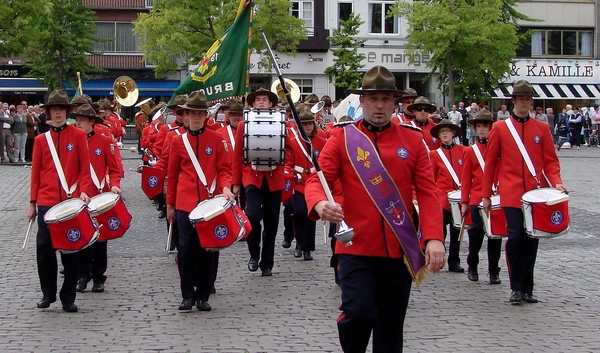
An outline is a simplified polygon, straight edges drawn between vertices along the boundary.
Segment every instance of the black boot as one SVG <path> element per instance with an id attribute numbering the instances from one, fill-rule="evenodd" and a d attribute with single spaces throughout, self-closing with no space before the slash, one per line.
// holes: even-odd
<path id="1" fill-rule="evenodd" d="M 471 281 L 478 281 L 478 275 L 477 268 L 468 266 L 468 279 Z"/>

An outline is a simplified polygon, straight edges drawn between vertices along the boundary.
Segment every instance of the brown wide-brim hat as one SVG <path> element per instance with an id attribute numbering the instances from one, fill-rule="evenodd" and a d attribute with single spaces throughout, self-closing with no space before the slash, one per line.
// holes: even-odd
<path id="1" fill-rule="evenodd" d="M 455 133 L 455 136 L 460 136 L 461 134 L 461 127 L 452 123 L 452 122 L 447 119 L 443 119 L 440 123 L 431 128 L 430 132 L 432 136 L 433 137 L 437 139 L 438 137 L 439 139 L 439 131 L 443 128 L 448 128 L 452 129 Z"/>
<path id="2" fill-rule="evenodd" d="M 350 116 L 346 115 L 344 115 L 335 123 L 332 125 L 337 126 L 341 126 L 354 123 L 354 121 Z"/>
<path id="3" fill-rule="evenodd" d="M 92 105 L 86 103 L 79 106 L 76 112 L 74 113 L 68 114 L 73 118 L 80 117 L 84 117 L 95 121 L 95 123 L 103 123 L 104 119 L 100 117 L 98 117 L 96 111 Z"/>
<path id="4" fill-rule="evenodd" d="M 84 104 L 91 104 L 92 102 L 88 95 L 81 95 L 72 99 L 71 104 L 71 105 L 75 105 L 80 106 Z"/>
<path id="5" fill-rule="evenodd" d="M 71 104 L 69 103 L 69 99 L 67 93 L 61 90 L 55 90 L 50 93 L 47 103 L 42 106 L 47 112 L 51 107 L 56 106 L 58 106 L 63 107 L 69 109 L 71 108 Z"/>
<path id="6" fill-rule="evenodd" d="M 402 91 L 402 95 L 399 97 L 400 99 L 405 98 L 417 98 L 418 96 L 418 94 L 416 90 L 410 87 Z"/>
<path id="7" fill-rule="evenodd" d="M 319 101 L 319 99 L 317 95 L 313 93 L 307 96 L 304 101 L 304 104 L 311 105 L 317 104 Z"/>
<path id="8" fill-rule="evenodd" d="M 161 114 L 161 109 L 168 107 L 166 103 L 161 101 L 152 108 L 148 115 L 148 116 L 152 117 L 152 121 L 153 121 L 161 117 L 162 113 Z"/>
<path id="9" fill-rule="evenodd" d="M 205 94 L 200 91 L 193 91 L 189 96 L 185 104 L 178 106 L 181 108 L 187 110 L 191 110 L 204 111 L 208 110 L 207 98 L 206 98 Z"/>
<path id="10" fill-rule="evenodd" d="M 278 96 L 274 93 L 262 87 L 260 87 L 260 88 L 253 92 L 249 94 L 248 94 L 246 99 L 249 106 L 253 106 L 254 104 L 255 98 L 260 95 L 265 95 L 269 97 L 270 102 L 271 102 L 273 107 L 275 107 L 278 103 Z"/>
<path id="11" fill-rule="evenodd" d="M 494 123 L 495 121 L 492 114 L 489 110 L 485 109 L 483 109 L 478 112 L 474 118 L 468 120 L 468 123 L 474 126 L 478 123 L 486 123 L 484 122 Z"/>
<path id="12" fill-rule="evenodd" d="M 177 95 L 174 100 L 172 104 L 166 106 L 174 112 L 180 109 L 179 105 L 183 105 L 186 103 L 187 99 L 187 95 Z"/>
<path id="13" fill-rule="evenodd" d="M 305 108 L 304 108 L 300 110 L 299 109 L 298 114 L 300 122 L 304 123 L 307 122 L 316 122 L 316 121 L 313 114 L 309 109 Z"/>
<path id="14" fill-rule="evenodd" d="M 238 99 L 232 99 L 227 102 L 227 104 L 229 112 L 239 112 L 239 113 L 243 112 L 244 107 L 242 101 Z"/>
<path id="15" fill-rule="evenodd" d="M 395 84 L 396 80 L 393 74 L 385 67 L 378 65 L 367 71 L 363 77 L 362 83 L 362 87 L 358 89 L 350 89 L 346 92 L 355 94 L 362 95 L 366 92 L 388 92 L 393 93 L 395 97 L 401 96 L 403 91 L 397 90 Z"/>
<path id="16" fill-rule="evenodd" d="M 540 95 L 535 92 L 535 91 L 532 86 L 528 81 L 524 80 L 518 80 L 513 86 L 513 92 L 510 94 L 505 95 L 506 97 L 525 96 L 537 97 Z"/>
<path id="17" fill-rule="evenodd" d="M 407 110 L 413 113 L 414 113 L 414 108 L 421 106 L 422 107 L 426 108 L 426 110 L 430 113 L 432 113 L 436 111 L 436 107 L 432 104 L 430 102 L 427 98 L 423 96 L 420 96 L 415 99 L 414 103 L 406 107 L 406 111 Z"/>

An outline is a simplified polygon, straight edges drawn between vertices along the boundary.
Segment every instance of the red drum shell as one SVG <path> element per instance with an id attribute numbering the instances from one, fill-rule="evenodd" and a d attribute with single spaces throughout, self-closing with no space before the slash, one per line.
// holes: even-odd
<path id="1" fill-rule="evenodd" d="M 95 199 L 102 198 L 106 200 L 110 199 L 114 199 L 114 206 L 96 213 L 94 210 L 89 210 L 100 226 L 99 231 L 99 241 L 104 241 L 122 237 L 129 228 L 133 217 L 128 211 L 124 203 L 123 198 L 117 194 L 111 193 L 103 193 L 92 198 L 90 205 L 93 205 Z"/>
<path id="2" fill-rule="evenodd" d="M 244 229 L 244 233 L 239 237 L 239 240 L 245 240 L 248 236 L 252 229 L 249 219 L 238 204 L 236 204 L 235 207 L 235 211 L 240 219 L 242 220 Z"/>
<path id="3" fill-rule="evenodd" d="M 83 201 L 79 199 L 69 199 L 58 204 L 53 207 L 46 213 L 44 217 L 49 229 L 53 248 L 63 251 L 75 252 L 83 249 L 89 246 L 95 242 L 98 236 L 97 231 L 97 226 L 92 219 Z M 70 210 L 76 210 L 67 215 L 61 217 L 61 211 Z"/>
<path id="4" fill-rule="evenodd" d="M 233 204 L 220 195 L 202 202 L 189 214 L 189 218 L 195 227 L 199 238 L 200 246 L 205 249 L 213 251 L 217 251 L 228 247 L 238 240 L 239 235 L 243 232 L 243 227 Z M 217 213 L 211 218 L 205 220 L 205 216 L 212 213 Z"/>
<path id="5" fill-rule="evenodd" d="M 498 195 L 491 196 L 491 208 L 489 220 L 483 209 L 483 205 L 481 203 L 479 207 L 481 216 L 484 226 L 484 230 L 489 239 L 496 239 L 503 238 L 508 236 L 505 215 L 503 210 L 500 206 L 500 199 Z"/>
<path id="6" fill-rule="evenodd" d="M 158 168 L 154 168 L 143 165 L 141 173 L 141 186 L 143 191 L 147 197 L 151 199 L 159 195 L 163 192 L 163 185 L 166 175 L 166 170 Z"/>
<path id="7" fill-rule="evenodd" d="M 533 238 L 548 238 L 562 235 L 568 232 L 570 228 L 570 218 L 568 206 L 568 196 L 553 188 L 542 188 L 526 192 L 522 197 L 522 208 L 524 215 L 524 222 L 527 235 Z M 562 198 L 567 199 L 552 205 L 547 205 L 546 200 L 554 198 Z"/>

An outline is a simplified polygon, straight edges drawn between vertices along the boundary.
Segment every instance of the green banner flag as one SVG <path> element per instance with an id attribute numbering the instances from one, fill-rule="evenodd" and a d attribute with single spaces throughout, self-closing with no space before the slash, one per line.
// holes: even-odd
<path id="1" fill-rule="evenodd" d="M 186 94 L 199 90 L 205 94 L 209 103 L 225 101 L 233 97 L 242 97 L 246 92 L 246 77 L 248 72 L 249 38 L 249 33 L 251 26 L 251 19 L 252 3 L 248 0 L 241 0 L 237 16 L 232 26 L 227 29 L 224 33 L 210 48 L 206 53 L 196 69 L 189 73 L 185 80 L 174 92 L 169 104 L 173 102 L 177 95 Z"/>

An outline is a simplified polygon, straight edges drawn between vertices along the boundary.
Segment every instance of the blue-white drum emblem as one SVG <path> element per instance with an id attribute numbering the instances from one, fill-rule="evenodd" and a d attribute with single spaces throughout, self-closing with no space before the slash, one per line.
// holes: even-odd
<path id="1" fill-rule="evenodd" d="M 221 224 L 217 226 L 214 231 L 214 235 L 219 239 L 221 240 L 225 239 L 228 235 L 229 231 L 226 225 Z"/>
<path id="2" fill-rule="evenodd" d="M 114 231 L 120 228 L 121 223 L 118 217 L 111 217 L 108 221 L 108 228 L 113 231 Z"/>
<path id="3" fill-rule="evenodd" d="M 68 230 L 66 234 L 67 240 L 74 243 L 75 242 L 79 241 L 81 238 L 81 232 L 79 229 L 75 228 L 72 228 Z"/>
<path id="4" fill-rule="evenodd" d="M 563 220 L 563 216 L 562 212 L 557 210 L 552 213 L 551 218 L 550 220 L 553 225 L 557 226 L 561 224 Z"/>

